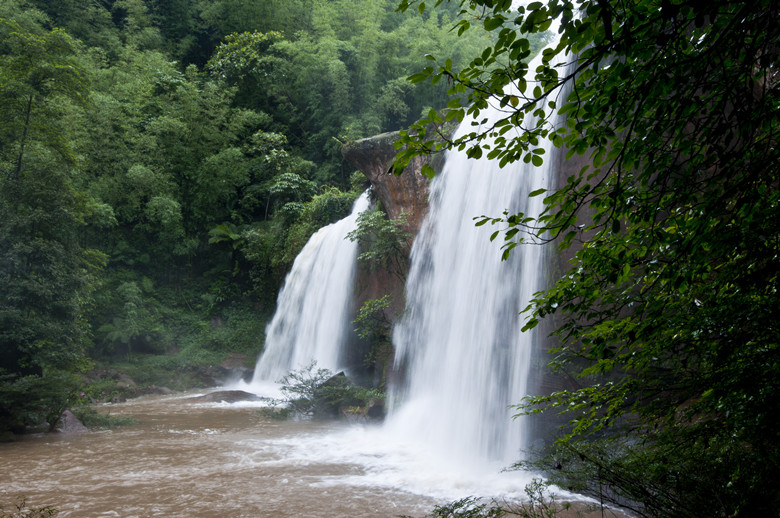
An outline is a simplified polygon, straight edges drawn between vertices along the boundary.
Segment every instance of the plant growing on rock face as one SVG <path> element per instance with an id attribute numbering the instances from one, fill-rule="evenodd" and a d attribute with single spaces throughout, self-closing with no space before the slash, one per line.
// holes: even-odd
<path id="1" fill-rule="evenodd" d="M 407 231 L 409 213 L 403 213 L 396 219 L 389 219 L 383 210 L 379 208 L 372 211 L 365 211 L 358 216 L 356 229 L 347 234 L 349 239 L 358 242 L 361 252 L 358 256 L 358 260 L 372 269 L 384 269 L 404 280 L 408 269 L 408 255 L 413 235 Z"/>
<path id="2" fill-rule="evenodd" d="M 379 361 L 392 350 L 391 337 L 392 322 L 388 319 L 385 312 L 392 303 L 392 296 L 387 294 L 377 299 L 367 300 L 360 308 L 356 317 L 353 321 L 357 335 L 370 343 L 370 349 L 363 363 L 370 368 Z"/>

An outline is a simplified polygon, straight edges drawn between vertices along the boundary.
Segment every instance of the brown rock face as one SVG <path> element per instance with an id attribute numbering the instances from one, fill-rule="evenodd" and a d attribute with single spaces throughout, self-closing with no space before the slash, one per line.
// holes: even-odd
<path id="1" fill-rule="evenodd" d="M 371 183 L 389 218 L 396 219 L 404 212 L 408 213 L 409 231 L 416 235 L 427 212 L 428 205 L 429 183 L 428 178 L 420 174 L 421 167 L 428 162 L 428 157 L 417 157 L 399 176 L 395 176 L 390 170 L 396 154 L 393 143 L 399 136 L 398 132 L 390 132 L 346 144 L 342 149 L 342 154 L 347 161 L 365 174 Z"/>
<path id="2" fill-rule="evenodd" d="M 346 144 L 342 149 L 342 154 L 345 160 L 364 173 L 369 180 L 389 219 L 398 219 L 402 213 L 406 213 L 408 224 L 406 228 L 413 236 L 417 234 L 428 210 L 429 179 L 420 173 L 422 166 L 429 162 L 437 173 L 441 170 L 443 160 L 438 157 L 431 161 L 429 157 L 417 157 L 398 177 L 390 171 L 397 151 L 392 144 L 399 138 L 399 132 L 390 132 Z M 372 268 L 360 265 L 357 273 L 355 290 L 356 312 L 365 301 L 379 298 L 389 294 L 392 298 L 392 305 L 384 311 L 386 318 L 391 322 L 402 313 L 405 303 L 404 289 L 405 273 Z M 381 372 L 382 384 L 395 374 L 387 370 L 392 362 L 392 349 L 388 349 L 376 358 L 375 372 Z M 365 343 L 357 343 L 355 347 L 357 362 L 368 352 Z"/>

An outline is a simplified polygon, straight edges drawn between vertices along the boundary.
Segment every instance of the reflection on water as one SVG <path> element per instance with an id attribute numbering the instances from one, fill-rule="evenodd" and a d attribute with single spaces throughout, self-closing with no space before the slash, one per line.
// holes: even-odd
<path id="1" fill-rule="evenodd" d="M 26 496 L 30 506 L 54 505 L 63 517 L 169 517 L 173 516 L 220 517 L 347 517 L 420 515 L 431 508 L 434 499 L 381 482 L 371 483 L 366 463 L 352 462 L 353 452 L 347 451 L 350 442 L 328 439 L 359 431 L 340 423 L 277 421 L 263 416 L 255 405 L 195 404 L 181 396 L 144 398 L 100 409 L 116 415 L 131 415 L 140 421 L 135 425 L 115 430 L 68 436 L 59 435 L 31 436 L 14 443 L 0 444 L 0 503 L 7 508 L 20 496 Z"/>

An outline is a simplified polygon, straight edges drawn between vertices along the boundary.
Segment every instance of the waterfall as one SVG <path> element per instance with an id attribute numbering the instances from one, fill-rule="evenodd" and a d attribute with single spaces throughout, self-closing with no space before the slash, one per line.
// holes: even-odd
<path id="1" fill-rule="evenodd" d="M 319 229 L 309 240 L 296 258 L 278 296 L 276 312 L 267 327 L 265 346 L 255 368 L 252 384 L 276 381 L 291 370 L 305 367 L 313 361 L 317 361 L 318 367 L 336 370 L 341 367 L 341 352 L 350 320 L 352 306 L 353 280 L 356 263 L 357 243 L 349 240 L 346 234 L 355 229 L 358 215 L 369 208 L 369 196 L 367 191 L 357 199 L 349 216 L 337 222 Z"/>
<path id="2" fill-rule="evenodd" d="M 523 419 L 512 419 L 510 405 L 518 403 L 527 392 L 532 350 L 536 341 L 542 339 L 533 330 L 522 333 L 523 318 L 517 314 L 528 305 L 533 293 L 545 287 L 545 247 L 532 244 L 517 246 L 506 261 L 501 260 L 500 237 L 492 243 L 489 236 L 498 228 L 488 225 L 476 227 L 473 217 L 501 215 L 503 210 L 538 215 L 543 209 L 542 196 L 529 198 L 529 192 L 539 188 L 549 188 L 554 175 L 550 167 L 554 161 L 550 146 L 546 149 L 544 166 L 536 167 L 521 162 L 500 169 L 496 160 L 468 159 L 463 152 L 448 151 L 443 170 L 431 183 L 430 211 L 413 245 L 410 272 L 406 283 L 407 303 L 405 317 L 395 326 L 393 341 L 396 348 L 396 367 L 406 372 L 405 382 L 395 389 L 387 425 L 395 434 L 424 442 L 446 459 L 459 458 L 468 466 L 486 462 L 508 464 L 521 458 L 521 450 L 528 446 Z M 474 130 L 467 119 L 458 130 L 455 137 Z M 500 112 L 493 110 L 487 117 L 494 120 Z"/>

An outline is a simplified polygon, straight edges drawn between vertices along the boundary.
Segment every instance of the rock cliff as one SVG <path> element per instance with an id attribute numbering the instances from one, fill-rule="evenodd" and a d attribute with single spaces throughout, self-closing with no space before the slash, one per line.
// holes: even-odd
<path id="1" fill-rule="evenodd" d="M 390 132 L 348 143 L 341 149 L 344 159 L 365 174 L 390 219 L 397 219 L 403 212 L 408 213 L 409 231 L 416 235 L 427 212 L 429 188 L 429 179 L 420 174 L 422 166 L 429 161 L 428 157 L 418 157 L 398 177 L 390 171 L 396 154 L 393 144 L 399 136 L 398 132 Z M 437 164 L 431 163 L 435 170 Z"/>
<path id="2" fill-rule="evenodd" d="M 393 143 L 399 138 L 399 132 L 390 132 L 348 143 L 341 149 L 344 159 L 362 172 L 369 180 L 379 201 L 390 219 L 396 219 L 405 212 L 408 224 L 406 230 L 413 235 L 417 234 L 428 210 L 429 179 L 421 174 L 422 165 L 429 163 L 438 174 L 444 159 L 438 157 L 430 161 L 428 157 L 418 157 L 397 177 L 391 170 L 396 153 Z M 405 272 L 393 272 L 360 265 L 356 279 L 356 312 L 366 301 L 390 295 L 393 303 L 384 312 L 386 319 L 391 322 L 404 311 L 405 299 Z M 370 355 L 376 360 L 372 369 L 383 383 L 395 375 L 388 369 L 392 362 L 392 347 L 383 347 L 381 354 L 377 351 Z M 353 362 L 361 362 L 375 345 L 362 341 L 353 348 Z"/>

